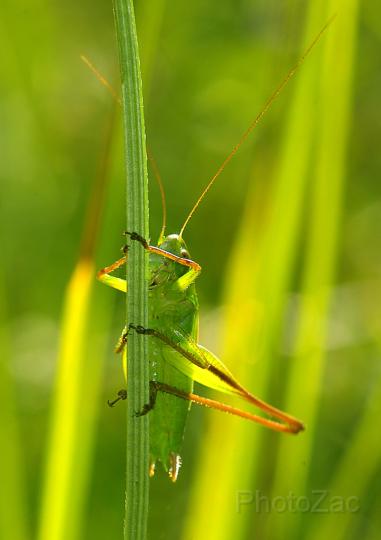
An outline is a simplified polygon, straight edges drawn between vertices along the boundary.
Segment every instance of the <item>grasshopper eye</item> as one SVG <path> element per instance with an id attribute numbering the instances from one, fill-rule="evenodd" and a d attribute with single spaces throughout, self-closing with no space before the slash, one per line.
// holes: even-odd
<path id="1" fill-rule="evenodd" d="M 191 258 L 190 257 L 190 256 L 187 250 L 183 249 L 182 249 L 180 253 L 181 253 L 181 257 L 187 259 Z"/>

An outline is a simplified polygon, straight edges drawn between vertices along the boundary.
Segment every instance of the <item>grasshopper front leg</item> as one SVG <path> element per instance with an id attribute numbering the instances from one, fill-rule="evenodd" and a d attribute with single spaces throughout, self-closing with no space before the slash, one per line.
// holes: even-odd
<path id="1" fill-rule="evenodd" d="M 127 250 L 125 250 L 125 255 L 112 264 L 98 271 L 96 276 L 98 280 L 107 285 L 122 292 L 127 292 L 127 284 L 126 280 L 109 275 L 127 262 Z"/>
<path id="2" fill-rule="evenodd" d="M 173 285 L 180 291 L 185 291 L 198 277 L 201 271 L 201 266 L 196 262 L 188 258 L 179 256 L 158 247 L 150 245 L 141 235 L 135 232 L 126 232 L 124 233 L 129 236 L 133 240 L 138 241 L 148 252 L 153 253 L 173 261 L 181 265 L 189 268 L 189 271 L 182 276 L 178 278 L 177 282 Z"/>
<path id="3" fill-rule="evenodd" d="M 125 234 L 129 236 L 133 240 L 138 241 L 145 249 L 151 253 L 154 253 L 174 261 L 182 265 L 193 269 L 200 273 L 202 267 L 196 262 L 190 259 L 184 258 L 186 257 L 181 257 L 155 246 L 150 245 L 142 236 L 135 232 L 130 232 L 126 231 Z"/>

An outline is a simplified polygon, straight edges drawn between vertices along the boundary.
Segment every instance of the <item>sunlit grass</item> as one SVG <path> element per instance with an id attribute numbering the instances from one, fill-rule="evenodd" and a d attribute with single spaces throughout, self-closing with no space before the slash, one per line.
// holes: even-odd
<path id="1" fill-rule="evenodd" d="M 87 259 L 79 261 L 69 284 L 66 296 L 62 327 L 60 351 L 58 359 L 58 370 L 52 417 L 51 430 L 43 495 L 40 527 L 38 536 L 40 540 L 55 540 L 67 538 L 77 530 L 73 521 L 73 511 L 72 502 L 76 500 L 79 479 L 77 475 L 76 464 L 80 460 L 78 444 L 84 433 L 83 416 L 82 416 L 85 382 L 88 374 L 84 372 L 85 362 L 85 341 L 88 334 L 90 296 L 94 277 L 94 270 L 92 262 Z M 90 399 L 87 392 L 86 399 Z"/>
<path id="2" fill-rule="evenodd" d="M 266 397 L 273 377 L 280 379 L 280 370 L 287 372 L 287 367 L 275 362 L 285 307 L 300 240 L 304 237 L 303 211 L 309 198 L 318 206 L 314 209 L 316 242 L 308 246 L 312 254 L 310 268 L 322 281 L 330 280 L 336 251 L 335 236 L 339 215 L 342 174 L 342 163 L 333 155 L 336 149 L 343 160 L 346 131 L 346 109 L 341 127 L 341 111 L 336 100 L 347 108 L 348 99 L 342 100 L 342 94 L 346 92 L 347 72 L 343 75 L 344 87 L 337 93 L 330 91 L 329 81 L 335 84 L 330 57 L 326 58 L 323 70 L 319 68 L 326 44 L 320 43 L 299 73 L 285 133 L 279 168 L 273 188 L 255 194 L 248 203 L 227 278 L 225 337 L 223 357 L 253 391 L 261 397 Z M 266 445 L 270 446 L 270 457 L 277 440 L 254 426 L 235 423 L 225 418 L 214 417 L 203 445 L 204 456 L 198 467 L 185 538 L 199 537 L 208 530 L 208 537 L 217 539 L 244 538 L 246 530 L 250 538 L 261 537 L 265 523 L 255 518 L 255 505 L 238 508 L 240 497 L 247 501 L 261 486 L 268 467 Z M 315 407 L 320 378 L 306 373 L 312 368 L 297 363 L 298 385 L 293 384 L 292 397 L 284 408 L 311 424 L 307 406 Z M 295 438 L 281 437 L 281 443 L 290 449 L 290 455 L 280 457 L 279 471 L 289 489 L 297 490 L 302 486 L 293 480 L 292 466 L 298 467 L 311 437 L 308 432 Z M 310 6 L 305 29 L 304 48 L 318 30 L 331 8 L 326 2 L 314 2 Z M 324 107 L 324 100 L 330 98 L 329 109 L 322 118 L 316 106 L 321 84 L 325 90 L 319 99 Z M 332 124 L 343 130 L 343 142 L 333 143 Z M 319 315 L 323 326 L 327 298 L 325 289 Z M 267 523 L 269 537 L 275 538 L 276 531 L 271 520 Z M 319 348 L 323 346 L 322 332 L 312 335 Z M 207 502 L 208 494 L 214 492 L 215 512 Z M 335 165 L 326 176 L 329 161 L 335 161 Z M 245 360 L 251 361 L 242 369 L 237 365 Z M 283 405 L 279 397 L 273 395 L 277 405 Z M 315 167 L 318 171 L 316 180 L 311 172 Z M 321 273 L 323 261 L 323 256 L 327 272 Z M 338 116 L 329 116 L 334 108 Z M 325 35 L 322 41 L 328 43 L 329 36 Z M 294 515 L 289 515 L 290 521 L 294 524 Z M 337 53 L 331 57 L 338 61 Z M 319 166 L 312 165 L 319 159 Z M 330 125 L 321 124 L 324 119 Z M 262 197 L 262 206 L 257 200 Z M 229 434 L 226 438 L 227 425 Z M 335 30 L 330 28 L 328 34 Z"/>
<path id="3" fill-rule="evenodd" d="M 273 489 L 273 496 L 287 496 L 290 490 L 300 496 L 312 496 L 307 492 L 309 469 L 305 464 L 311 463 L 312 453 L 316 432 L 317 417 L 326 356 L 327 319 L 332 289 L 334 288 L 345 181 L 345 167 L 350 113 L 353 70 L 353 56 L 356 32 L 357 1 L 345 2 L 345 11 L 341 12 L 327 37 L 323 49 L 321 74 L 317 85 L 318 95 L 315 129 L 316 139 L 316 151 L 311 162 L 312 182 L 309 193 L 306 239 L 306 251 L 297 332 L 293 357 L 290 363 L 290 377 L 287 387 L 286 407 L 303 416 L 307 429 L 303 437 L 296 441 L 281 440 Z M 277 534 L 274 538 L 297 537 L 301 515 L 290 512 L 276 518 Z M 329 10 L 337 7 L 337 2 L 328 2 Z M 273 532 L 274 521 L 268 524 Z"/>
<path id="4" fill-rule="evenodd" d="M 106 135 L 106 144 L 100 159 L 99 173 L 92 190 L 88 205 L 88 209 L 84 224 L 79 258 L 67 286 L 63 309 L 55 386 L 52 401 L 49 436 L 47 446 L 45 472 L 43 480 L 40 514 L 37 536 L 39 540 L 55 540 L 80 538 L 84 519 L 84 506 L 88 491 L 88 484 L 94 446 L 95 423 L 98 415 L 105 342 L 105 333 L 97 334 L 100 330 L 98 324 L 101 319 L 106 326 L 110 318 L 110 303 L 103 303 L 94 290 L 95 282 L 95 247 L 99 239 L 99 225 L 104 203 L 105 191 L 107 180 L 113 127 L 111 124 Z"/>

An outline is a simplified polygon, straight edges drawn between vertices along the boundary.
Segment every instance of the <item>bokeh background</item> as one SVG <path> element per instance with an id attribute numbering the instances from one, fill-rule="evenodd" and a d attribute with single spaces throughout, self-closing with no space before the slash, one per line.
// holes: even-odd
<path id="1" fill-rule="evenodd" d="M 198 195 L 285 74 L 334 11 L 338 17 L 260 125 L 222 175 L 190 223 L 185 238 L 193 258 L 204 267 L 198 285 L 201 306 L 201 341 L 219 354 L 251 391 L 305 420 L 308 431 L 295 438 L 267 432 L 262 428 L 217 412 L 193 407 L 184 443 L 183 468 L 174 486 L 160 469 L 151 482 L 149 539 L 189 539 L 377 539 L 380 528 L 381 456 L 379 430 L 381 407 L 380 352 L 380 144 L 381 129 L 380 84 L 381 9 L 376 1 L 305 0 L 179 1 L 152 0 L 135 2 L 145 98 L 147 138 L 166 187 L 169 232 L 177 232 Z M 123 525 L 125 457 L 125 406 L 109 409 L 106 403 L 123 384 L 120 360 L 112 351 L 124 321 L 124 296 L 95 282 L 94 271 L 118 259 L 125 229 L 123 163 L 120 112 L 106 90 L 79 59 L 85 53 L 118 90 L 118 69 L 111 2 L 3 1 L 0 24 L 1 76 L 1 174 L 0 493 L 0 537 L 6 540 L 37 540 L 121 538 Z M 160 194 L 154 180 L 150 183 L 150 223 L 152 240 L 158 236 L 161 224 Z"/>

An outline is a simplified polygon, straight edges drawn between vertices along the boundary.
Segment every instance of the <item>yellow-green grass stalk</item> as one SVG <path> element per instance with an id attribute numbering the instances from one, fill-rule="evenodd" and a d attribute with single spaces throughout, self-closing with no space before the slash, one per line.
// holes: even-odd
<path id="1" fill-rule="evenodd" d="M 85 346 L 88 333 L 90 296 L 94 277 L 94 265 L 88 258 L 79 261 L 71 278 L 66 293 L 57 369 L 57 376 L 52 415 L 51 432 L 49 441 L 47 463 L 42 502 L 40 527 L 38 535 L 39 540 L 58 540 L 68 538 L 68 531 L 73 529 L 72 517 L 73 510 L 72 501 L 77 498 L 76 485 L 78 479 L 75 475 L 77 460 L 81 461 L 80 456 L 84 431 L 82 409 L 82 402 L 92 398 L 87 391 L 87 374 L 85 370 Z"/>
<path id="2" fill-rule="evenodd" d="M 322 378 L 325 366 L 325 356 L 326 322 L 332 289 L 334 285 L 342 207 L 347 142 L 350 125 L 351 95 L 358 5 L 357 0 L 351 0 L 346 2 L 328 1 L 321 2 L 328 14 L 338 10 L 339 15 L 326 38 L 319 85 L 318 112 L 315 125 L 317 150 L 312 165 L 314 171 L 306 243 L 306 257 L 297 334 L 295 341 L 295 354 L 290 366 L 290 376 L 285 407 L 303 418 L 308 428 L 298 440 L 281 439 L 272 496 L 286 496 L 291 491 L 296 495 L 304 496 L 307 488 L 309 467 L 314 441 Z M 301 513 L 287 512 L 274 516 L 269 523 L 272 538 L 296 538 L 299 530 Z"/>
<path id="3" fill-rule="evenodd" d="M 1 275 L 0 282 L 0 373 L 0 393 L 1 397 L 0 416 L 0 439 L 1 443 L 0 460 L 0 537 L 5 540 L 28 540 L 30 536 L 28 529 L 25 485 L 24 454 L 23 450 L 26 446 L 21 443 L 22 439 L 19 430 L 19 419 L 17 413 L 16 391 L 10 370 L 10 360 L 11 354 L 9 341 L 9 328 L 7 320 L 6 295 L 6 289 L 4 285 L 4 277 Z"/>
<path id="4" fill-rule="evenodd" d="M 314 124 L 312 120 L 315 112 L 314 96 L 317 79 L 316 65 L 319 50 L 314 50 L 298 74 L 284 136 L 279 167 L 272 188 L 253 189 L 237 237 L 226 279 L 226 313 L 224 324 L 222 357 L 240 378 L 255 394 L 265 398 L 270 384 L 272 369 L 277 366 L 274 362 L 288 290 L 296 258 L 307 178 L 307 171 L 312 147 Z M 256 538 L 255 506 L 239 507 L 240 500 L 253 492 L 252 485 L 256 486 L 261 470 L 268 465 L 266 457 L 260 454 L 260 446 L 264 433 L 261 428 L 216 414 L 211 418 L 208 433 L 204 438 L 201 457 L 199 461 L 184 538 L 206 537 L 217 540 L 246 537 Z M 304 48 L 325 22 L 319 9 L 311 2 L 305 30 Z M 270 444 L 274 444 L 279 435 L 270 435 Z M 215 500 L 210 503 L 211 493 Z"/>
<path id="5" fill-rule="evenodd" d="M 99 300 L 98 293 L 94 293 L 95 277 L 94 253 L 98 238 L 98 228 L 103 205 L 113 127 L 111 125 L 107 134 L 107 140 L 98 177 L 93 189 L 85 222 L 79 258 L 68 284 L 65 296 L 62 316 L 55 386 L 52 401 L 52 406 L 44 476 L 43 480 L 40 512 L 37 535 L 38 540 L 57 540 L 81 538 L 85 504 L 94 440 L 95 426 L 98 414 L 99 395 L 103 365 L 102 351 L 106 344 L 105 335 L 99 337 L 97 316 L 101 312 L 102 322 L 105 328 L 110 315 L 110 306 Z"/>

